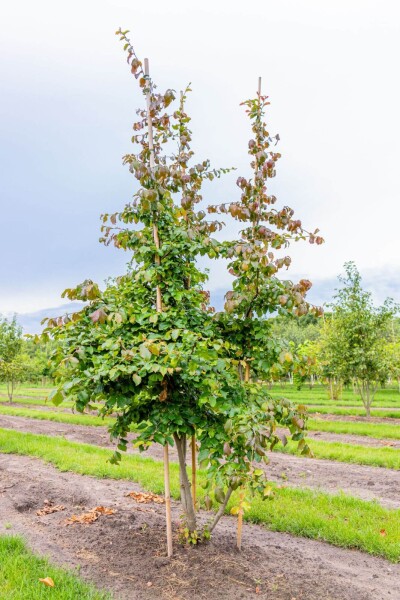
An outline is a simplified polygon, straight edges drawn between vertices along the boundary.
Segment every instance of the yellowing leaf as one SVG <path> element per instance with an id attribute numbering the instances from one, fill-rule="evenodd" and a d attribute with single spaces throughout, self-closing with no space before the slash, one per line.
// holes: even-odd
<path id="1" fill-rule="evenodd" d="M 47 577 L 45 578 L 39 578 L 39 582 L 40 582 L 49 587 L 55 587 L 55 584 L 52 578 L 51 577 Z"/>
<path id="2" fill-rule="evenodd" d="M 274 495 L 273 490 L 274 489 L 270 486 L 266 486 L 264 489 L 263 494 L 265 498 L 270 497 Z"/>
<path id="3" fill-rule="evenodd" d="M 132 379 L 136 385 L 140 385 L 140 384 L 142 380 L 140 376 L 135 373 L 135 374 L 132 375 Z"/>
<path id="4" fill-rule="evenodd" d="M 160 350 L 158 345 L 154 344 L 150 344 L 148 347 L 148 348 L 151 353 L 152 354 L 157 356 L 160 354 Z"/>

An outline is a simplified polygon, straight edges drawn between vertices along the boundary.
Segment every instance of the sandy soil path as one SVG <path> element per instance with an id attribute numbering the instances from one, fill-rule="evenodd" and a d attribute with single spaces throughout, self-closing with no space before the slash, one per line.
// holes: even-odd
<path id="1" fill-rule="evenodd" d="M 321 489 L 331 493 L 342 491 L 365 500 L 376 500 L 386 507 L 391 508 L 400 508 L 400 472 L 388 469 L 324 460 L 311 459 L 275 452 L 270 454 L 270 464 L 266 468 L 269 479 L 283 484 Z M 106 428 L 100 427 L 80 426 L 26 418 L 0 415 L 0 427 L 26 432 L 36 433 L 54 436 L 62 436 L 71 441 L 91 444 L 112 449 L 112 445 Z M 144 454 L 162 461 L 162 448 L 156 443 Z M 175 450 L 171 448 L 171 460 L 177 460 Z"/>
<path id="2" fill-rule="evenodd" d="M 57 563 L 80 568 L 80 575 L 101 587 L 113 591 L 116 600 L 173 600 L 208 600 L 262 598 L 271 600 L 397 600 L 400 567 L 358 551 L 342 549 L 320 542 L 268 531 L 264 527 L 245 525 L 242 553 L 238 554 L 234 547 L 236 521 L 231 517 L 224 518 L 209 547 L 185 548 L 175 543 L 176 554 L 171 560 L 165 559 L 164 506 L 156 504 L 139 505 L 125 495 L 131 490 L 139 491 L 138 487 L 128 482 L 96 479 L 71 473 L 63 473 L 37 459 L 12 455 L 0 455 L 0 532 L 23 534 L 36 552 L 47 554 Z M 99 505 L 115 509 L 115 514 L 102 517 L 91 525 L 64 525 L 68 517 Z M 64 511 L 40 517 L 35 514 L 46 500 L 66 506 Z M 173 510 L 174 523 L 178 522 L 179 508 L 174 502 Z"/>

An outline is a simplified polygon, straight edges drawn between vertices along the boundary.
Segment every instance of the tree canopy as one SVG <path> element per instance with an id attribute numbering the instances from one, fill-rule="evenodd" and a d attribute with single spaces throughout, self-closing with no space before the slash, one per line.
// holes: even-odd
<path id="1" fill-rule="evenodd" d="M 59 341 L 53 357 L 58 387 L 51 396 L 56 405 L 69 395 L 81 412 L 95 403 L 100 405 L 100 414 L 116 416 L 110 433 L 119 443 L 112 460 L 117 463 L 127 446 L 127 433 L 135 426 L 137 447 L 144 451 L 152 443 L 177 446 L 180 467 L 181 497 L 190 542 L 208 536 L 217 523 L 234 489 L 270 494 L 265 473 L 255 463 L 268 460 L 266 455 L 280 440 L 276 426 L 286 426 L 304 454 L 310 452 L 305 440 L 306 415 L 304 407 L 294 407 L 287 399 L 272 400 L 258 380 L 276 360 L 282 348 L 272 336 L 268 313 L 305 315 L 311 308 L 304 298 L 312 283 L 306 280 L 295 283 L 277 278 L 277 272 L 291 264 L 289 255 L 275 255 L 292 241 L 305 240 L 318 244 L 323 242 L 317 231 L 307 232 L 289 207 L 276 208 L 277 199 L 267 191 L 267 180 L 273 177 L 280 154 L 274 149 L 279 137 L 271 137 L 263 120 L 268 101 L 261 93 L 244 103 L 252 125 L 253 137 L 249 143 L 252 177 L 238 177 L 239 200 L 202 209 L 202 185 L 223 175 L 228 170 L 213 168 L 208 160 L 196 160 L 191 146 L 192 138 L 186 106 L 189 87 L 176 98 L 172 89 L 160 94 L 125 32 L 118 31 L 132 72 L 146 100 L 146 108 L 137 109 L 138 119 L 133 126 L 135 151 L 122 158 L 136 181 L 135 194 L 120 212 L 103 215 L 102 242 L 130 252 L 127 274 L 109 281 L 103 290 L 90 279 L 64 292 L 64 296 L 87 303 L 80 312 L 46 321 L 43 339 L 51 337 Z M 215 498 L 221 509 L 201 534 L 197 530 L 194 501 L 186 469 L 187 442 L 195 435 L 199 450 L 198 460 L 208 475 L 206 506 Z M 210 305 L 206 273 L 198 269 L 198 257 L 227 258 L 234 285 L 226 296 L 225 310 L 217 314 Z M 216 217 L 222 214 L 244 223 L 238 239 L 219 241 L 212 235 L 223 226 Z M 243 501 L 237 511 L 242 515 Z"/>

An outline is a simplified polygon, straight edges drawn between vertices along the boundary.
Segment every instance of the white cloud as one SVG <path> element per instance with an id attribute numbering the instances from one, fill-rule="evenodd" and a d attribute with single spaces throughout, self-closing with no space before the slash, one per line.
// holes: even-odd
<path id="1" fill-rule="evenodd" d="M 0 240 L 1 264 L 0 310 L 31 310 L 56 303 L 60 290 L 71 283 L 73 268 L 99 279 L 105 275 L 100 251 L 87 252 L 96 242 L 97 214 L 108 208 L 113 209 L 129 199 L 132 183 L 119 166 L 120 156 L 127 150 L 133 111 L 139 99 L 113 30 L 120 25 L 130 29 L 140 54 L 150 56 L 153 75 L 164 86 L 179 88 L 192 80 L 194 92 L 190 104 L 199 155 L 211 157 L 216 164 L 236 165 L 243 173 L 247 168 L 246 144 L 250 132 L 239 101 L 254 94 L 258 75 L 263 76 L 263 88 L 271 97 L 270 130 L 280 132 L 283 157 L 273 187 L 281 202 L 293 206 L 307 226 L 319 226 L 327 244 L 320 248 L 302 246 L 293 250 L 293 271 L 316 281 L 337 276 L 346 260 L 354 260 L 362 270 L 373 269 L 375 273 L 390 271 L 392 284 L 397 288 L 400 248 L 398 236 L 400 181 L 397 174 L 400 157 L 400 87 L 397 75 L 400 50 L 400 6 L 395 0 L 377 1 L 260 0 L 249 3 L 229 0 L 193 2 L 156 0 L 140 4 L 126 0 L 53 2 L 24 0 L 2 7 L 0 52 L 7 57 L 0 68 L 3 91 L 0 124 L 5 140 L 1 156 L 4 172 L 2 215 L 9 228 Z M 218 185 L 212 199 L 228 199 L 237 193 L 232 178 Z M 211 287 L 220 286 L 221 268 L 213 265 Z M 58 221 L 58 230 L 51 239 L 51 250 L 47 247 L 50 222 Z M 53 254 L 59 255 L 56 279 L 51 275 Z M 25 274 L 21 251 L 33 260 Z M 10 273 L 23 271 L 22 288 Z M 116 258 L 115 266 L 106 267 L 116 273 L 123 262 Z M 67 245 L 75 246 L 72 259 Z"/>

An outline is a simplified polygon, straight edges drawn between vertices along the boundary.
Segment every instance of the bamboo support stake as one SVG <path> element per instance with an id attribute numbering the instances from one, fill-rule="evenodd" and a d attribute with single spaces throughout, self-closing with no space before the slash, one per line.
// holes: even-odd
<path id="1" fill-rule="evenodd" d="M 166 515 L 167 543 L 167 554 L 170 558 L 173 554 L 172 535 L 171 500 L 170 487 L 169 454 L 168 444 L 164 444 L 164 483 L 165 493 Z M 147 118 L 149 142 L 150 160 L 150 168 L 152 172 L 155 166 L 152 119 L 150 114 L 151 102 L 151 94 L 149 88 L 146 94 L 147 112 Z M 162 313 L 162 299 L 160 285 L 156 286 L 156 309 L 158 313 Z M 156 222 L 153 222 L 153 237 L 157 252 L 160 248 L 160 243 L 158 229 Z M 144 59 L 145 76 L 149 77 L 149 62 L 147 58 Z M 155 256 L 155 261 L 158 266 L 162 263 L 158 252 Z"/>
<path id="2" fill-rule="evenodd" d="M 171 504 L 170 485 L 169 460 L 169 451 L 168 444 L 164 444 L 164 474 L 165 498 L 166 510 L 167 532 L 167 554 L 169 558 L 173 555 L 172 534 Z"/>
<path id="3" fill-rule="evenodd" d="M 191 445 L 192 479 L 192 498 L 194 511 L 196 512 L 197 492 L 196 488 L 197 484 L 196 477 L 197 466 L 196 459 L 196 437 L 193 433 L 191 440 Z M 181 90 L 180 97 L 180 108 L 183 112 L 184 102 L 184 94 Z M 188 223 L 188 217 L 185 213 L 184 220 Z M 187 285 L 190 287 L 190 280 Z M 185 173 L 185 168 L 183 168 L 183 173 Z"/>
<path id="4" fill-rule="evenodd" d="M 237 547 L 240 552 L 241 548 L 242 537 L 243 517 L 243 511 L 244 492 L 243 489 L 240 493 L 239 498 L 239 509 L 238 516 L 237 537 Z"/>
<path id="5" fill-rule="evenodd" d="M 242 489 L 239 495 L 239 510 L 238 514 L 237 535 L 237 546 L 238 550 L 241 550 L 242 533 L 243 523 L 243 504 L 245 493 Z M 249 382 L 250 370 L 250 364 L 246 361 L 245 371 L 244 378 L 244 382 L 247 383 Z"/>
<path id="6" fill-rule="evenodd" d="M 245 371 L 245 375 L 244 379 L 245 383 L 248 383 L 250 378 L 250 364 L 247 360 L 246 362 Z"/>
<path id="7" fill-rule="evenodd" d="M 194 510 L 196 511 L 196 506 L 197 498 L 196 487 L 197 483 L 196 479 L 197 475 L 197 468 L 196 445 L 196 436 L 192 434 L 191 446 L 192 468 L 192 497 Z"/>

